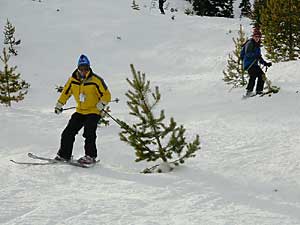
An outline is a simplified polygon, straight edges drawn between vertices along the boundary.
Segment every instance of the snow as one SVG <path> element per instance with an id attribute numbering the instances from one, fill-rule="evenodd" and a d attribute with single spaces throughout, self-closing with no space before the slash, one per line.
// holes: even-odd
<path id="1" fill-rule="evenodd" d="M 0 155 L 0 224 L 24 224 L 39 225 L 43 224 L 182 225 L 300 225 L 300 168 L 299 97 L 299 61 L 273 64 L 267 74 L 274 84 L 281 87 L 280 92 L 272 97 L 241 99 L 244 89 L 231 89 L 222 80 L 228 54 L 233 50 L 232 37 L 236 37 L 241 22 L 249 36 L 251 29 L 250 20 L 185 16 L 182 12 L 187 5 L 179 0 L 173 1 L 171 7 L 178 7 L 178 12 L 160 15 L 158 9 L 149 9 L 150 1 L 135 1 L 141 5 L 141 11 L 131 10 L 131 0 L 88 0 L 58 1 L 0 0 L 0 27 L 4 27 L 7 17 L 16 28 L 15 36 L 23 41 L 18 48 L 19 56 L 11 58 L 10 65 L 17 65 L 24 79 L 32 85 L 24 101 L 13 104 L 11 108 L 0 106 Z M 138 172 L 151 164 L 145 162 L 135 163 L 134 149 L 119 140 L 120 127 L 111 120 L 111 126 L 99 129 L 97 143 L 101 164 L 93 168 L 85 169 L 65 165 L 49 166 L 30 166 L 13 164 L 8 160 L 31 161 L 26 155 L 30 151 L 42 156 L 54 157 L 59 146 L 60 134 L 74 111 L 70 110 L 57 117 L 52 111 L 58 97 L 54 86 L 64 84 L 76 65 L 77 59 L 81 53 L 87 54 L 91 61 L 93 70 L 104 78 L 112 93 L 112 97 L 121 99 L 119 104 L 111 103 L 112 115 L 128 122 L 134 120 L 129 116 L 124 93 L 129 89 L 126 78 L 131 76 L 129 64 L 133 63 L 137 70 L 145 72 L 153 87 L 159 85 L 162 97 L 159 107 L 187 129 L 188 140 L 199 134 L 202 148 L 194 159 L 187 160 L 185 164 L 169 173 L 145 175 Z M 80 131 L 74 146 L 74 157 L 83 155 L 83 139 Z M 74 101 L 70 100 L 66 107 L 74 106 Z M 174 13 L 175 21 L 170 18 Z"/>

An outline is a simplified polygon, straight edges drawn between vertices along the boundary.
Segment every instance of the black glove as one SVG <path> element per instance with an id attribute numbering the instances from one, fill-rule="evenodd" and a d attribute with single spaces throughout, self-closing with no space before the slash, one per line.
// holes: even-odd
<path id="1" fill-rule="evenodd" d="M 270 67 L 272 66 L 272 62 L 267 62 L 266 61 L 265 66 Z"/>

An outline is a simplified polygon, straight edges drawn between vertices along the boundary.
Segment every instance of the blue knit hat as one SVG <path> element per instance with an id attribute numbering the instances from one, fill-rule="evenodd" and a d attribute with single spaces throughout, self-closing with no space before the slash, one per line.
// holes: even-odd
<path id="1" fill-rule="evenodd" d="M 79 58 L 78 61 L 78 66 L 80 66 L 85 65 L 90 66 L 90 62 L 88 58 L 86 58 L 88 57 L 82 54 Z"/>

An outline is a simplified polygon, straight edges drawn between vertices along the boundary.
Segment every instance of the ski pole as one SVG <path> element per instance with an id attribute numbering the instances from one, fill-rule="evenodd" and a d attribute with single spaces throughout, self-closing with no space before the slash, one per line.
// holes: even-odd
<path id="1" fill-rule="evenodd" d="M 117 123 L 120 127 L 121 128 L 125 129 L 127 132 L 132 133 L 136 133 L 136 131 L 134 131 L 129 127 L 131 126 L 129 126 L 124 122 L 118 119 L 117 119 L 110 115 L 107 111 L 103 110 L 100 112 L 103 112 L 110 117 L 113 121 Z M 124 123 L 122 125 L 121 121 L 122 122 Z M 149 150 L 150 152 L 150 149 Z"/>
<path id="2" fill-rule="evenodd" d="M 62 110 L 64 111 L 72 109 L 75 109 L 77 107 L 70 107 L 68 108 L 63 108 Z"/>
<path id="3" fill-rule="evenodd" d="M 250 65 L 247 69 L 247 71 L 255 64 L 258 59 L 255 59 Z"/>
<path id="4" fill-rule="evenodd" d="M 264 69 L 264 67 L 265 67 L 265 71 L 262 76 L 263 76 L 263 80 L 266 82 L 268 90 L 272 90 L 272 85 L 271 81 L 267 78 L 266 73 L 268 69 L 268 66 L 264 66 L 263 67 L 262 69 Z"/>
<path id="5" fill-rule="evenodd" d="M 119 98 L 115 98 L 115 99 L 110 101 L 110 102 L 114 102 L 118 103 L 120 101 Z M 64 111 L 72 109 L 73 109 L 77 108 L 73 106 L 73 107 L 66 108 L 62 109 Z"/>
<path id="6" fill-rule="evenodd" d="M 108 112 L 103 109 L 102 112 L 103 112 L 107 115 L 115 122 L 122 128 L 123 126 L 119 121 L 119 120 L 110 115 Z"/>

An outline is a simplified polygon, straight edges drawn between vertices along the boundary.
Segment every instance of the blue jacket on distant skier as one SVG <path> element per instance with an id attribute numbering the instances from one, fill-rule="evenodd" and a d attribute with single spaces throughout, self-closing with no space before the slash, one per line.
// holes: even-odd
<path id="1" fill-rule="evenodd" d="M 250 69 L 253 65 L 258 65 L 258 62 L 263 65 L 266 66 L 267 64 L 267 62 L 263 59 L 261 54 L 260 43 L 255 42 L 253 39 L 253 37 L 246 42 L 242 48 L 241 53 L 241 58 L 243 62 L 243 69 L 246 70 Z"/>
<path id="2" fill-rule="evenodd" d="M 243 69 L 248 71 L 249 77 L 249 81 L 246 89 L 247 91 L 246 96 L 251 96 L 257 79 L 256 92 L 256 94 L 262 94 L 264 88 L 264 84 L 265 80 L 266 80 L 265 75 L 258 63 L 262 64 L 267 67 L 273 66 L 271 62 L 266 62 L 262 57 L 260 48 L 262 35 L 259 29 L 260 28 L 254 28 L 253 31 L 252 38 L 246 42 L 244 46 L 242 48 L 241 54 L 241 58 L 243 61 Z"/>

